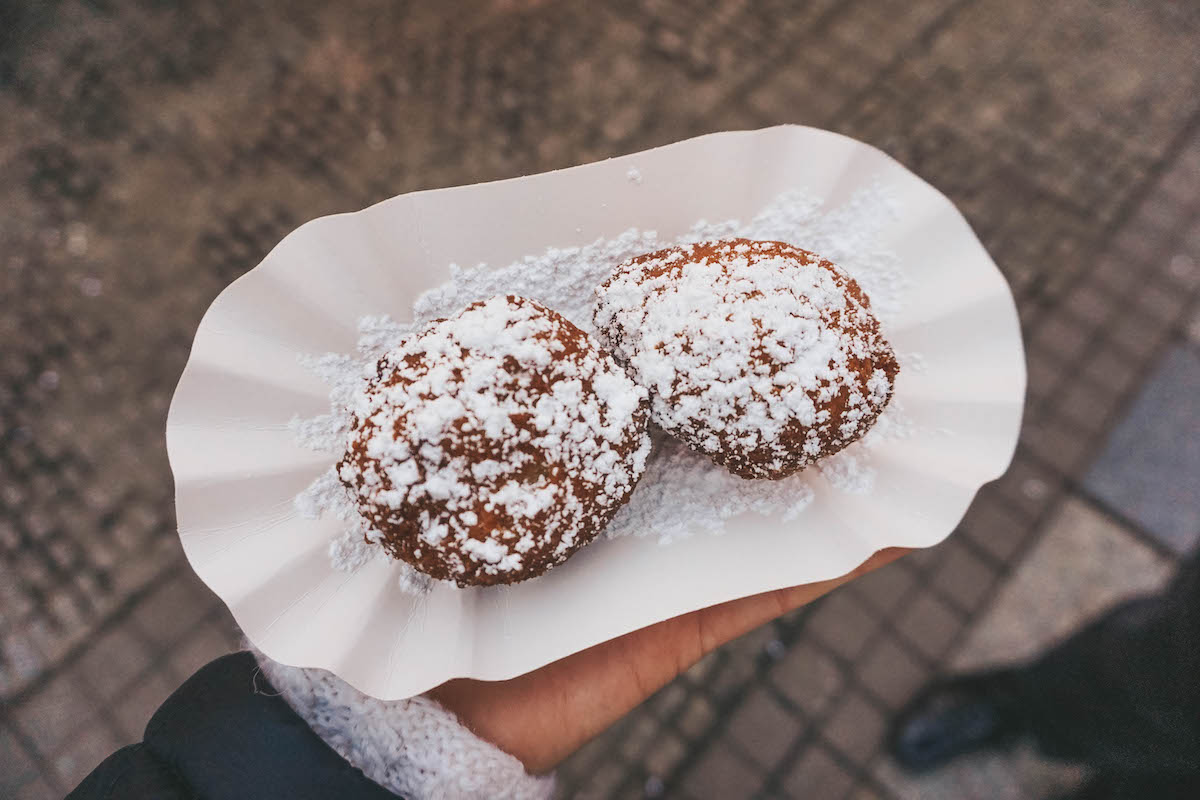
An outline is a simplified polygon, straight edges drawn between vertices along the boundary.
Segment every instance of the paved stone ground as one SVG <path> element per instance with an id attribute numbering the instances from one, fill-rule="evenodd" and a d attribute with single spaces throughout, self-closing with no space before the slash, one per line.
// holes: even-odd
<path id="1" fill-rule="evenodd" d="M 953 197 L 1014 285 L 1029 350 L 1030 392 L 1020 450 L 1009 474 L 983 491 L 958 531 L 943 546 L 916 554 L 714 654 L 563 766 L 564 797 L 1037 798 L 1078 776 L 1022 755 L 975 759 L 921 782 L 905 778 L 879 752 L 886 719 L 931 673 L 1007 655 L 1058 634 L 1112 596 L 1155 584 L 1193 538 L 1196 496 L 1157 488 L 1197 486 L 1195 451 L 1163 428 L 1197 418 L 1193 365 L 1200 347 L 1200 50 L 1200 13 L 1193 4 L 1010 0 L 839 2 L 623 0 L 603 5 L 503 0 L 430 4 L 367 0 L 346 3 L 111 0 L 27 0 L 0 5 L 0 553 L 0 796 L 59 797 L 111 749 L 137 738 L 150 710 L 192 669 L 236 642 L 226 611 L 184 566 L 175 536 L 162 432 L 167 404 L 201 314 L 213 297 L 301 221 L 407 191 L 512 176 L 630 152 L 709 131 L 797 122 L 835 129 L 882 147 Z"/>

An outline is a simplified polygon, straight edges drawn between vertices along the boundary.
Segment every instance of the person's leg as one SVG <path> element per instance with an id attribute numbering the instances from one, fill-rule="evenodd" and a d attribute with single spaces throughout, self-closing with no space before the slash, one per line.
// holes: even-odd
<path id="1" fill-rule="evenodd" d="M 1123 603 L 1049 651 L 1019 674 L 1026 729 L 1046 755 L 1063 760 L 1083 762 L 1099 770 L 1127 774 L 1177 774 L 1193 772 L 1200 763 L 1200 630 L 1200 565 L 1192 558 L 1164 594 Z"/>
<path id="2" fill-rule="evenodd" d="M 889 744 L 896 761 L 915 772 L 935 768 L 957 755 L 1029 735 L 1047 755 L 1124 773 L 1137 772 L 1176 773 L 1192 770 L 1200 761 L 1200 682 L 1193 677 L 1200 673 L 1200 559 L 1191 558 L 1165 593 L 1120 605 L 1059 644 L 1030 665 L 958 676 L 937 681 L 921 693 L 894 721 Z"/>
<path id="3" fill-rule="evenodd" d="M 1110 774 L 1100 773 L 1085 782 L 1080 788 L 1057 800 L 1194 800 L 1200 796 L 1200 774 L 1167 775 L 1147 774 Z"/>

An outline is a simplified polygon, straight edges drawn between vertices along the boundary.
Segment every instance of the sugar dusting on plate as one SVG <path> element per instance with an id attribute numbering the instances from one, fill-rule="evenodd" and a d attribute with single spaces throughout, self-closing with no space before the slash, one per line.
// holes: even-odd
<path id="1" fill-rule="evenodd" d="M 337 455 L 344 451 L 349 430 L 349 407 L 365 371 L 422 323 L 455 314 L 470 303 L 499 294 L 515 294 L 533 299 L 555 310 L 591 334 L 594 291 L 620 263 L 636 255 L 673 245 L 735 236 L 783 241 L 810 250 L 836 263 L 865 289 L 886 336 L 889 321 L 903 305 L 907 283 L 897 256 L 875 246 L 881 229 L 896 217 L 886 190 L 877 184 L 854 194 L 844 204 L 828 209 L 822 200 L 800 191 L 784 192 L 748 221 L 697 222 L 685 235 L 669 238 L 634 228 L 580 247 L 554 248 L 495 270 L 483 264 L 467 269 L 450 264 L 450 279 L 416 299 L 412 323 L 400 323 L 383 316 L 360 319 L 358 353 L 304 357 L 304 363 L 331 386 L 331 414 L 292 421 L 292 431 L 304 446 Z M 723 533 L 728 519 L 750 512 L 795 520 L 814 498 L 813 484 L 824 479 L 836 492 L 869 493 L 875 481 L 870 452 L 879 442 L 908 435 L 910 426 L 895 398 L 865 438 L 826 460 L 809 469 L 779 481 L 742 480 L 677 442 L 657 433 L 647 470 L 632 497 L 607 528 L 606 537 L 647 536 L 665 543 L 700 532 Z M 295 499 L 298 512 L 311 519 L 328 513 L 345 522 L 343 534 L 330 544 L 330 557 L 335 567 L 353 571 L 374 558 L 387 558 L 380 547 L 365 540 L 366 525 L 331 468 Z M 402 586 L 418 592 L 430 586 L 430 579 L 400 562 L 395 562 Z"/>

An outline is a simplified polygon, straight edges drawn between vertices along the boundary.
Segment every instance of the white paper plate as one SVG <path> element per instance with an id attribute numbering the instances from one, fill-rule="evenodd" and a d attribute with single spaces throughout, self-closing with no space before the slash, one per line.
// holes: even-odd
<path id="1" fill-rule="evenodd" d="M 599 163 L 501 182 L 407 194 L 354 213 L 314 219 L 287 236 L 259 265 L 225 290 L 205 314 L 170 409 L 166 441 L 175 479 L 180 538 L 193 569 L 226 603 L 245 633 L 267 655 L 286 664 L 329 669 L 368 694 L 387 699 L 414 695 L 453 677 L 505 679 L 654 622 L 738 597 L 843 575 L 884 546 L 932 546 L 954 530 L 978 488 L 1006 470 L 1017 440 L 1025 387 L 1025 368 L 1016 311 L 1007 283 L 949 199 L 878 150 L 834 133 L 788 125 L 757 131 L 714 134 Z M 914 287 L 910 299 L 885 330 L 898 352 L 920 352 L 924 369 L 902 369 L 895 392 L 916 433 L 873 449 L 875 489 L 867 496 L 837 493 L 816 476 L 814 502 L 792 523 L 750 512 L 727 522 L 727 535 L 699 535 L 664 547 L 649 539 L 629 538 L 594 543 L 541 579 L 509 587 L 466 590 L 439 588 L 419 599 L 398 589 L 390 563 L 378 560 L 352 574 L 332 569 L 326 550 L 341 523 L 301 519 L 292 499 L 335 459 L 300 448 L 286 427 L 290 418 L 328 412 L 328 387 L 298 364 L 299 354 L 353 351 L 359 317 L 384 313 L 405 321 L 418 294 L 447 280 L 449 263 L 503 265 L 554 246 L 580 245 L 636 227 L 671 237 L 685 233 L 697 220 L 747 219 L 786 189 L 801 187 L 836 204 L 869 180 L 884 183 L 898 202 L 899 216 L 877 240 L 899 256 Z M 628 179 L 635 165 L 643 181 Z"/>

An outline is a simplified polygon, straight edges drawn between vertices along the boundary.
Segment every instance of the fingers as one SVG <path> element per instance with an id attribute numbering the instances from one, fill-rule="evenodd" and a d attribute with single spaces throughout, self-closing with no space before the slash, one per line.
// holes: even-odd
<path id="1" fill-rule="evenodd" d="M 717 647 L 750 631 L 779 616 L 809 603 L 838 587 L 864 574 L 892 562 L 908 552 L 906 548 L 888 548 L 877 552 L 850 573 L 831 580 L 788 588 L 736 600 L 695 612 L 702 616 L 704 636 L 701 651 L 693 662 Z"/>
<path id="2" fill-rule="evenodd" d="M 695 646 L 680 617 L 612 639 L 510 680 L 493 682 L 464 679 L 449 681 L 428 693 L 431 697 L 456 714 L 460 721 L 477 735 L 520 759 L 532 774 L 550 771 L 564 758 L 627 713 L 678 674 L 677 651 Z"/>
<path id="3" fill-rule="evenodd" d="M 747 597 L 673 618 L 600 644 L 510 680 L 493 682 L 462 679 L 447 682 L 428 694 L 458 716 L 460 721 L 481 737 L 520 759 L 532 773 L 548 771 L 573 751 L 613 723 L 712 650 L 786 612 L 806 604 L 837 587 L 908 552 L 896 547 L 877 553 L 853 571 L 836 579 Z"/>

